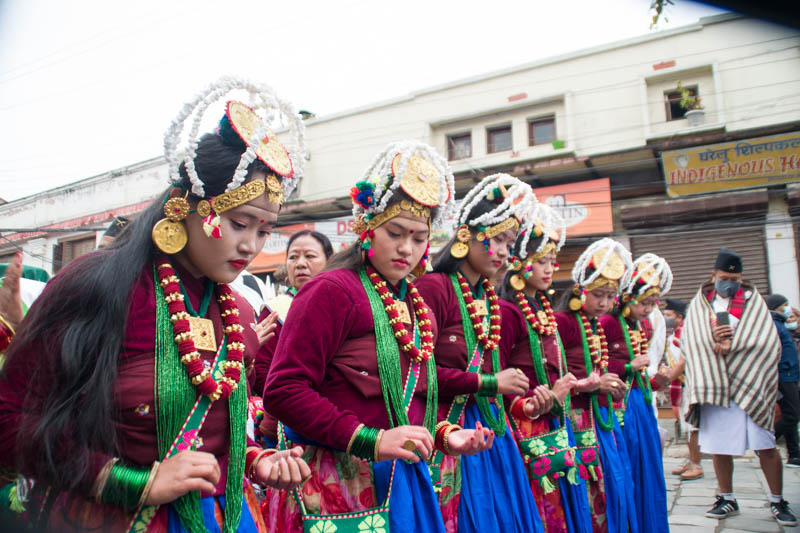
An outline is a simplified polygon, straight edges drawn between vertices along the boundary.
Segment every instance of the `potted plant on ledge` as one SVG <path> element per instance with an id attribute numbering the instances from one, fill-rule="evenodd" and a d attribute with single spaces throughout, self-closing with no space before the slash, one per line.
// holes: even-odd
<path id="1" fill-rule="evenodd" d="M 682 86 L 680 81 L 678 81 L 677 88 L 681 95 L 680 106 L 686 111 L 684 116 L 688 121 L 690 127 L 694 127 L 704 124 L 705 112 L 701 102 L 701 98 L 697 94 L 697 89 L 693 90 Z"/>

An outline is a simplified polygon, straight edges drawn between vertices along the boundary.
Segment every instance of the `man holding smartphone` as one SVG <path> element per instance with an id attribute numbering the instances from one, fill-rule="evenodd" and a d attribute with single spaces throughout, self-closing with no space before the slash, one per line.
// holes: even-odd
<path id="1" fill-rule="evenodd" d="M 681 341 L 681 351 L 685 357 L 690 406 L 687 421 L 699 427 L 699 444 L 702 452 L 712 454 L 720 494 L 712 508 L 706 513 L 707 517 L 720 519 L 739 514 L 739 507 L 733 491 L 733 456 L 741 456 L 749 449 L 756 451 L 770 490 L 770 509 L 780 525 L 796 525 L 797 521 L 782 496 L 782 460 L 776 448 L 773 430 L 775 405 L 778 387 L 778 363 L 780 359 L 780 343 L 767 306 L 754 285 L 742 279 L 743 268 L 741 256 L 731 249 L 723 248 L 718 253 L 711 280 L 703 284 L 689 305 Z"/>

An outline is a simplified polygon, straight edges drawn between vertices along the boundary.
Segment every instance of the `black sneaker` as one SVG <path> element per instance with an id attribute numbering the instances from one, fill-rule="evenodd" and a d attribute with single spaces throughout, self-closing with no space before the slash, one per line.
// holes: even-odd
<path id="1" fill-rule="evenodd" d="M 786 463 L 785 464 L 787 467 L 800 468 L 800 456 L 795 456 L 793 457 L 789 457 Z"/>
<path id="2" fill-rule="evenodd" d="M 770 503 L 770 509 L 776 520 L 781 526 L 794 526 L 798 523 L 794 514 L 792 513 L 786 500 L 781 500 L 781 502 L 775 503 L 774 502 Z"/>
<path id="3" fill-rule="evenodd" d="M 733 501 L 724 499 L 722 496 L 717 496 L 717 499 L 713 507 L 705 513 L 706 517 L 717 519 L 722 519 L 740 514 L 738 504 L 735 500 Z"/>

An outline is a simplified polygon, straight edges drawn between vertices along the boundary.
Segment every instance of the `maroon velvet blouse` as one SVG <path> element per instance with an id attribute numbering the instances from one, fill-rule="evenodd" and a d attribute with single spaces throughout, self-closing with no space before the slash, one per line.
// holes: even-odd
<path id="1" fill-rule="evenodd" d="M 115 414 L 114 418 L 120 457 L 123 463 L 145 466 L 163 458 L 158 455 L 156 427 L 155 370 L 155 299 L 153 266 L 149 263 L 131 289 L 128 320 L 118 366 L 118 375 L 114 394 Z M 0 382 L 0 431 L 4 438 L 0 440 L 0 461 L 9 468 L 16 468 L 13 462 L 25 395 L 29 388 L 30 372 L 40 367 L 40 350 L 58 350 L 61 344 L 50 339 L 43 339 L 40 348 L 15 358 L 5 367 L 6 379 Z M 222 475 L 215 494 L 224 494 L 225 487 L 229 441 L 229 417 L 227 399 L 213 403 L 200 434 L 202 445 L 198 450 L 214 454 L 219 461 Z M 245 366 L 250 366 L 253 362 L 257 338 L 250 325 L 253 321 L 252 309 L 242 297 L 236 295 L 236 302 L 240 312 L 240 322 L 244 327 L 245 345 Z M 185 288 L 194 309 L 199 309 L 206 278 L 194 278 L 174 259 L 173 265 Z M 99 471 L 111 457 L 99 451 L 92 454 L 91 464 L 81 484 L 84 494 L 88 494 Z M 213 296 L 206 316 L 212 320 L 218 344 L 223 339 L 219 305 Z M 57 285 L 50 282 L 36 303 L 40 305 L 48 299 L 60 297 Z M 202 359 L 212 363 L 216 353 L 200 350 Z M 62 275 L 73 265 L 66 268 Z"/>
<path id="2" fill-rule="evenodd" d="M 356 271 L 345 268 L 321 273 L 308 282 L 294 299 L 281 332 L 266 380 L 263 397 L 265 409 L 285 424 L 311 441 L 340 450 L 345 450 L 358 425 L 388 429 L 389 425 L 378 369 L 373 316 L 365 290 Z M 423 365 L 408 415 L 411 424 L 422 424 L 424 417 L 427 389 L 427 374 Z M 406 379 L 410 362 L 409 357 L 400 350 L 402 380 Z M 413 309 L 410 294 L 406 294 L 405 300 L 411 313 Z M 436 333 L 436 322 L 432 319 L 432 328 Z"/>
<path id="3" fill-rule="evenodd" d="M 574 312 L 559 311 L 555 313 L 559 333 L 564 347 L 568 370 L 579 380 L 587 377 L 581 331 L 582 326 Z M 573 391 L 571 397 L 573 408 L 585 409 L 589 407 L 591 398 L 594 393 L 580 393 Z M 607 406 L 608 402 L 606 394 L 597 394 L 600 406 Z"/>
<path id="4" fill-rule="evenodd" d="M 459 302 L 449 275 L 444 273 L 429 273 L 418 279 L 415 283 L 419 291 L 432 311 L 439 326 L 439 332 L 436 342 L 434 354 L 436 359 L 439 388 L 439 406 L 440 418 L 445 418 L 454 397 L 458 395 L 477 393 L 479 383 L 477 374 L 467 372 L 467 352 Z M 491 354 L 485 353 L 481 372 L 492 373 Z M 470 396 L 470 403 L 475 400 Z"/>

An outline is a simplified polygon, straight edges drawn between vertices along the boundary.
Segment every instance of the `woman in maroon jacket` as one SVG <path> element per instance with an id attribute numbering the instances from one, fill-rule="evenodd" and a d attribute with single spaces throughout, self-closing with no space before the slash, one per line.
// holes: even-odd
<path id="1" fill-rule="evenodd" d="M 310 519 L 314 531 L 335 531 L 339 520 L 357 521 L 352 528 L 400 531 L 406 533 L 444 531 L 426 460 L 435 448 L 449 454 L 474 454 L 492 445 L 491 433 L 477 424 L 470 430 L 437 419 L 437 377 L 433 349 L 438 327 L 426 303 L 406 276 L 425 267 L 431 227 L 442 223 L 454 196 L 452 175 L 446 162 L 430 146 L 410 141 L 389 144 L 368 168 L 365 177 L 351 190 L 359 237 L 355 245 L 331 258 L 328 270 L 311 279 L 295 297 L 280 336 L 265 387 L 264 408 L 281 421 L 281 438 L 304 447 L 313 475 L 293 499 L 275 490 L 268 493 L 264 511 L 274 532 L 299 532 Z"/>
<path id="2" fill-rule="evenodd" d="M 249 305 L 227 287 L 263 246 L 284 197 L 290 193 L 303 170 L 275 138 L 252 135 L 266 130 L 267 122 L 243 103 L 229 102 L 218 132 L 196 139 L 196 129 L 190 134 L 188 155 L 179 166 L 176 153 L 181 127 L 193 110 L 202 115 L 206 104 L 236 90 L 250 92 L 258 107 L 271 113 L 292 107 L 264 86 L 224 77 L 185 107 L 169 130 L 165 141 L 172 185 L 123 232 L 112 247 L 77 260 L 55 277 L 32 307 L 12 345 L 0 381 L 0 459 L 5 467 L 20 473 L 16 489 L 33 484 L 33 494 L 27 502 L 19 501 L 20 489 L 11 508 L 27 507 L 28 521 L 61 531 L 97 529 L 161 532 L 213 530 L 251 532 L 265 529 L 250 482 L 287 488 L 300 482 L 309 471 L 297 450 L 273 453 L 248 442 L 246 433 L 247 385 L 244 368 L 251 365 L 259 342 L 248 324 L 254 320 Z M 299 117 L 286 115 L 295 139 L 292 153 L 302 152 L 302 123 Z"/>
<path id="3" fill-rule="evenodd" d="M 559 334 L 563 342 L 568 370 L 579 380 L 572 394 L 573 415 L 572 420 L 578 451 L 577 455 L 582 476 L 587 480 L 588 497 L 595 531 L 619 533 L 638 530 L 632 492 L 633 488 L 624 442 L 613 408 L 613 400 L 622 399 L 626 387 L 616 374 L 609 371 L 608 345 L 598 319 L 611 309 L 620 289 L 630 278 L 630 254 L 619 242 L 606 238 L 595 242 L 584 251 L 576 262 L 572 274 L 575 285 L 571 292 L 567 293 L 569 310 L 556 313 Z"/>
<path id="4" fill-rule="evenodd" d="M 463 532 L 476 531 L 542 531 L 542 525 L 527 480 L 521 458 L 506 420 L 502 394 L 521 395 L 528 390 L 528 379 L 519 369 L 507 368 L 500 360 L 499 348 L 501 323 L 499 301 L 489 280 L 507 263 L 519 230 L 518 214 L 526 212 L 535 200 L 529 186 L 508 175 L 498 174 L 486 178 L 468 192 L 461 205 L 457 219 L 459 225 L 456 235 L 435 260 L 434 271 L 418 280 L 420 291 L 429 303 L 440 329 L 436 345 L 437 371 L 440 377 L 440 415 L 453 423 L 488 425 L 496 435 L 494 447 L 485 453 L 455 461 L 438 455 L 433 461 L 433 469 L 441 481 L 440 502 L 447 530 Z M 550 397 L 544 394 L 527 405 L 530 415 L 550 410 Z"/>

